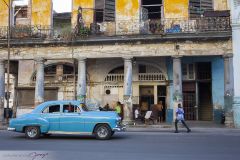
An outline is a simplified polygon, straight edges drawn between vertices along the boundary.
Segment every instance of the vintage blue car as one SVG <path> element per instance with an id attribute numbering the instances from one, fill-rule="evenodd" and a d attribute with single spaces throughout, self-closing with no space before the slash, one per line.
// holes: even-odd
<path id="1" fill-rule="evenodd" d="M 10 120 L 8 131 L 13 131 L 25 133 L 26 138 L 35 139 L 39 138 L 41 134 L 47 136 L 53 134 L 68 134 L 91 135 L 95 135 L 97 139 L 101 139 L 102 140 L 111 138 L 115 131 L 124 131 L 125 127 L 121 123 L 121 119 L 116 112 L 89 111 L 80 101 L 49 101 L 41 104 L 36 107 L 31 113 L 23 115 L 17 118 Z"/>

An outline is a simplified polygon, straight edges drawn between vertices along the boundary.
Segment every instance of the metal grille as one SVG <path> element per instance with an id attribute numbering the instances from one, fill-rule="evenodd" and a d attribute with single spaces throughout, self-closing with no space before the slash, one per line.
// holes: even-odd
<path id="1" fill-rule="evenodd" d="M 193 18 L 198 17 L 202 14 L 203 14 L 204 11 L 209 11 L 213 10 L 213 4 L 212 0 L 190 0 L 189 5 L 190 13 L 190 17 Z"/>
<path id="2" fill-rule="evenodd" d="M 185 114 L 185 119 L 188 120 L 196 120 L 196 109 L 194 107 L 196 104 L 196 100 L 195 102 L 196 96 L 195 98 L 196 94 L 193 92 L 184 92 L 183 95 L 183 103 Z"/>

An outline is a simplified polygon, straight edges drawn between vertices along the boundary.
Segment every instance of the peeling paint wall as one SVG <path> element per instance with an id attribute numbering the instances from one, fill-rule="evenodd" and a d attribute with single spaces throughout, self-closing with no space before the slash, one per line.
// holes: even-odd
<path id="1" fill-rule="evenodd" d="M 93 4 L 95 3 L 94 0 L 73 0 L 72 7 L 72 27 L 74 28 L 76 26 L 77 22 L 78 9 L 80 5 L 83 9 L 83 14 L 82 12 L 84 24 L 87 26 L 89 26 L 93 21 L 94 15 L 94 11 L 91 9 L 93 9 L 95 5 Z"/>
<path id="2" fill-rule="evenodd" d="M 189 0 L 164 0 L 164 18 L 188 18 L 189 16 Z"/>
<path id="3" fill-rule="evenodd" d="M 139 9 L 140 11 L 140 5 L 139 0 L 117 0 L 116 3 L 116 23 L 117 33 L 122 34 L 127 34 L 138 33 L 139 31 L 140 14 Z"/>
<path id="4" fill-rule="evenodd" d="M 213 0 L 214 8 L 214 10 L 230 10 L 230 6 L 228 4 L 228 0 Z"/>
<path id="5" fill-rule="evenodd" d="M 52 0 L 32 0 L 32 10 L 31 21 L 31 25 L 35 25 L 50 26 L 52 25 Z"/>
<path id="6" fill-rule="evenodd" d="M 6 4 L 5 4 L 3 0 L 0 0 L 0 26 L 8 26 L 8 8 Z M 8 4 L 8 0 L 6 3 Z"/>

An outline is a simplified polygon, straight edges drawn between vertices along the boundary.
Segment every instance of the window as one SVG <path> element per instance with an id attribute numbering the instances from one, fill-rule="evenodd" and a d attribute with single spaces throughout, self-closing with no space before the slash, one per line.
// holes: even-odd
<path id="1" fill-rule="evenodd" d="M 80 108 L 74 105 L 68 104 L 64 105 L 63 106 L 63 112 L 66 113 L 80 113 Z"/>
<path id="2" fill-rule="evenodd" d="M 139 73 L 146 73 L 146 65 L 139 65 Z"/>
<path id="3" fill-rule="evenodd" d="M 95 0 L 95 21 L 99 23 L 103 22 L 104 16 L 104 0 Z"/>
<path id="4" fill-rule="evenodd" d="M 53 105 L 51 106 L 50 106 L 44 109 L 43 113 L 59 113 L 60 111 L 60 105 Z"/>
<path id="5" fill-rule="evenodd" d="M 203 15 L 204 11 L 212 11 L 213 9 L 213 3 L 212 1 L 214 0 L 190 0 L 189 2 L 190 18 L 196 18 L 202 15 Z"/>
<path id="6" fill-rule="evenodd" d="M 182 66 L 182 70 L 183 80 L 194 80 L 195 78 L 195 65 L 193 64 L 183 64 Z"/>
<path id="7" fill-rule="evenodd" d="M 142 7 L 144 11 L 145 9 L 145 13 L 143 13 L 148 15 L 142 15 L 145 17 L 147 16 L 149 20 L 150 19 L 160 19 L 162 17 L 162 13 L 163 9 L 162 0 L 142 0 Z"/>
<path id="8" fill-rule="evenodd" d="M 115 21 L 115 0 L 95 0 L 95 22 L 102 23 L 100 22 L 107 21 Z"/>

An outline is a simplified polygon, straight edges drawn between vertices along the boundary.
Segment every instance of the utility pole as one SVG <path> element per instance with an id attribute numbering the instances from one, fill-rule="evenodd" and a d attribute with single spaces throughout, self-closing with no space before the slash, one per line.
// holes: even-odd
<path id="1" fill-rule="evenodd" d="M 10 91 L 9 93 L 10 87 L 10 51 L 11 53 L 10 49 L 11 45 L 10 47 L 11 30 L 11 15 L 12 15 L 11 13 L 12 9 L 11 11 L 12 5 L 12 0 L 8 0 L 8 5 L 5 0 L 3 0 L 7 6 L 8 8 L 8 21 L 7 36 L 7 46 L 8 50 L 7 59 L 7 87 L 6 96 L 5 96 L 7 101 L 6 116 L 6 120 L 8 124 L 9 120 L 9 105 Z"/>
<path id="2" fill-rule="evenodd" d="M 9 0 L 8 13 L 9 14 L 8 19 L 8 49 L 7 64 L 7 102 L 6 117 L 7 123 L 9 123 L 9 105 L 10 91 L 9 93 L 10 87 L 10 74 L 9 76 L 10 72 L 10 49 L 11 45 L 10 47 L 11 30 L 11 14 L 12 2 L 13 1 Z"/>

